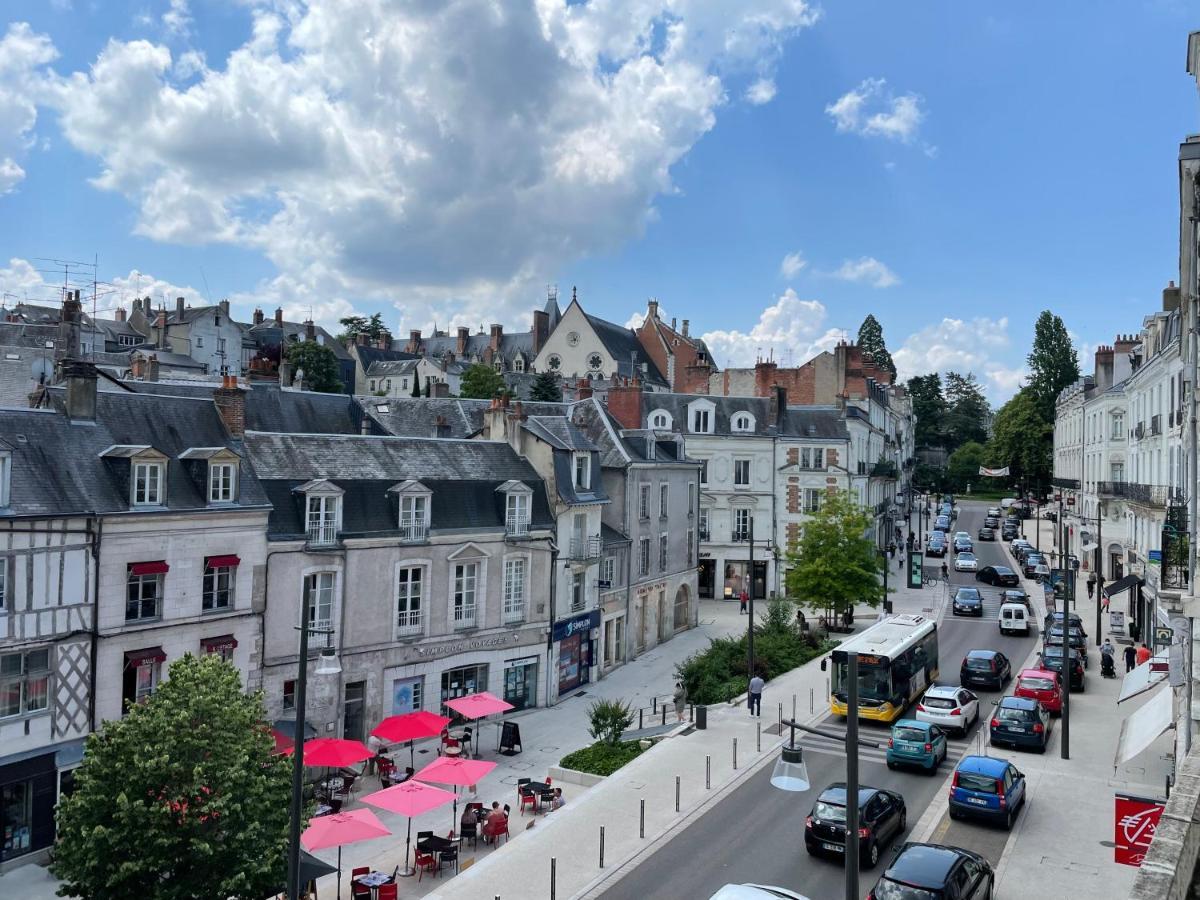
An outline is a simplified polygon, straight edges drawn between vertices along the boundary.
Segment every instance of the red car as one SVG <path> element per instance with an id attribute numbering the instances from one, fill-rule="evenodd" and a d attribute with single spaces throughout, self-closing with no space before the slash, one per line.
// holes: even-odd
<path id="1" fill-rule="evenodd" d="M 1049 712 L 1061 716 L 1063 696 L 1058 673 L 1043 669 L 1026 669 L 1019 673 L 1013 696 L 1038 700 Z"/>

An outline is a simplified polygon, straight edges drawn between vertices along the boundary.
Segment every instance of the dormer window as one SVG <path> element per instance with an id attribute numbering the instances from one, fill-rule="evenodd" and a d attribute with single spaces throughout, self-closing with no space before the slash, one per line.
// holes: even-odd
<path id="1" fill-rule="evenodd" d="M 178 457 L 197 479 L 197 488 L 203 490 L 207 504 L 226 504 L 236 502 L 238 496 L 240 459 L 237 454 L 225 447 L 191 447 L 182 452 Z M 197 470 L 192 468 L 203 465 L 207 468 Z"/>
<path id="2" fill-rule="evenodd" d="M 304 498 L 305 537 L 310 546 L 327 546 L 336 545 L 342 522 L 341 500 L 344 492 L 339 486 L 324 478 L 310 481 L 294 489 L 294 493 L 301 494 Z"/>
<path id="3" fill-rule="evenodd" d="M 419 482 L 411 479 L 390 487 L 387 493 L 398 495 L 398 526 L 401 541 L 418 542 L 427 540 L 430 521 L 431 501 L 431 490 Z"/>
<path id="4" fill-rule="evenodd" d="M 530 526 L 532 491 L 528 486 L 518 480 L 509 480 L 496 489 L 505 495 L 505 530 L 507 535 L 511 537 L 523 537 L 528 535 Z"/>
<path id="5" fill-rule="evenodd" d="M 574 488 L 588 490 L 591 486 L 591 459 L 590 454 L 584 453 L 576 453 L 574 459 Z"/>
<path id="6" fill-rule="evenodd" d="M 656 410 L 649 415 L 649 424 L 651 429 L 658 430 L 670 430 L 672 426 L 672 418 L 670 414 L 664 410 Z"/>
<path id="7" fill-rule="evenodd" d="M 513 371 L 520 373 L 525 371 L 525 361 L 522 355 L 517 355 L 513 361 Z"/>
<path id="8" fill-rule="evenodd" d="M 746 413 L 738 413 L 732 418 L 731 429 L 734 432 L 746 433 L 754 431 L 754 420 L 752 416 Z"/>
<path id="9" fill-rule="evenodd" d="M 237 467 L 235 463 L 229 462 L 212 462 L 209 466 L 209 477 L 208 502 L 213 503 L 232 503 L 235 499 L 237 487 Z"/>
<path id="10" fill-rule="evenodd" d="M 156 460 L 134 460 L 132 464 L 132 496 L 131 501 L 133 506 L 163 506 L 165 492 L 165 462 Z"/>
<path id="11" fill-rule="evenodd" d="M 688 421 L 693 433 L 707 434 L 712 433 L 715 416 L 715 406 L 709 401 L 696 401 L 689 404 L 688 409 Z"/>

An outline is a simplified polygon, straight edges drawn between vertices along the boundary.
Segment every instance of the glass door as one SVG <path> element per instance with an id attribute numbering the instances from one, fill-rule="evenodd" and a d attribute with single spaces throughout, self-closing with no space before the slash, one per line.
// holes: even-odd
<path id="1" fill-rule="evenodd" d="M 344 702 L 343 727 L 343 738 L 350 740 L 363 740 L 365 691 L 365 682 L 360 681 L 347 684 Z"/>

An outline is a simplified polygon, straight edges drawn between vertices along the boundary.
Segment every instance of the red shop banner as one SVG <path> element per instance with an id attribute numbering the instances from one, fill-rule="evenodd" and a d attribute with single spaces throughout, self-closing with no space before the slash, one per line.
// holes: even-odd
<path id="1" fill-rule="evenodd" d="M 1118 793 L 1115 797 L 1115 838 L 1114 861 L 1119 864 L 1140 867 L 1148 850 L 1164 807 L 1164 803 L 1146 798 Z"/>

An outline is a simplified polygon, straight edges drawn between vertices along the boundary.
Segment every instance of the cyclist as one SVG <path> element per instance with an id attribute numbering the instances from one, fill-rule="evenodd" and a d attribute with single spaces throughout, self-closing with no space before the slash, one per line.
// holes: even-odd
<path id="1" fill-rule="evenodd" d="M 943 580 L 948 581 L 949 570 L 947 562 L 944 559 L 941 565 L 941 572 Z"/>

